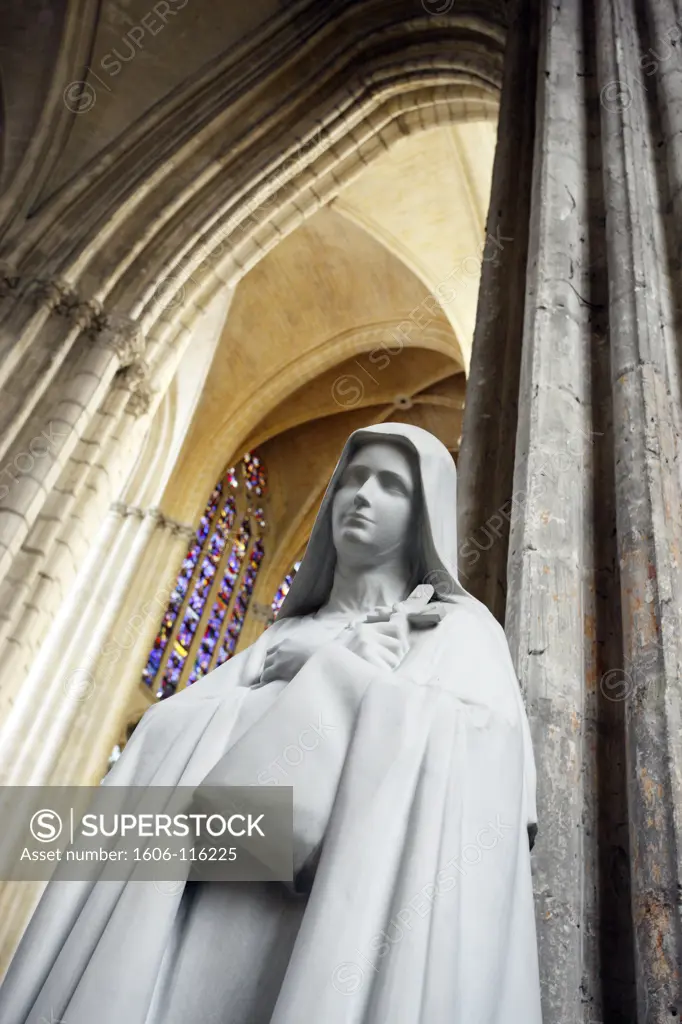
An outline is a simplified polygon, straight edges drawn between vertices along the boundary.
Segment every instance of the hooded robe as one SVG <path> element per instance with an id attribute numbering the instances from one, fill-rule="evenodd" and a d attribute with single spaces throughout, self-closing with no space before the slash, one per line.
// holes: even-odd
<path id="1" fill-rule="evenodd" d="M 275 622 L 255 643 L 193 685 L 147 710 L 104 785 L 284 784 L 294 786 L 294 884 L 219 882 L 155 883 L 50 881 L 23 937 L 0 992 L 1 1024 L 38 1024 L 62 1020 L 69 1024 L 399 1024 L 541 1024 L 540 991 L 527 828 L 535 822 L 535 771 L 527 719 L 503 630 L 491 614 L 457 580 L 456 473 L 451 454 L 433 435 L 412 425 L 385 423 L 354 432 L 348 440 L 323 499 L 303 561 Z M 335 626 L 293 679 L 258 685 L 268 646 L 309 626 L 331 590 L 335 562 L 330 509 L 339 476 L 359 443 L 392 439 L 413 450 L 423 513 L 416 527 L 430 603 L 410 616 L 409 651 L 397 669 L 376 669 L 340 644 Z M 297 758 L 281 759 L 286 749 L 298 749 Z"/>

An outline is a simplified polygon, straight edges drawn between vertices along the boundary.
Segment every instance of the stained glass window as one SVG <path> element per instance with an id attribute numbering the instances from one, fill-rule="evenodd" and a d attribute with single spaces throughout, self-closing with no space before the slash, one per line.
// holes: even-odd
<path id="1" fill-rule="evenodd" d="M 180 685 L 189 685 L 230 657 L 235 651 L 264 551 L 262 534 L 266 523 L 264 504 L 267 487 L 266 473 L 260 457 L 254 452 L 247 452 L 237 466 L 228 468 L 212 493 L 181 567 L 158 633 L 142 674 L 142 681 L 150 686 L 158 684 L 157 697 L 164 698 L 175 692 Z M 255 497 L 259 500 L 258 508 L 251 505 Z M 250 543 L 249 558 L 245 558 Z"/>
<path id="2" fill-rule="evenodd" d="M 285 577 L 277 591 L 271 605 L 275 618 L 285 598 L 289 591 L 292 582 L 302 562 L 296 561 L 289 573 Z"/>
<path id="3" fill-rule="evenodd" d="M 206 540 L 222 496 L 223 488 L 222 482 L 219 481 L 210 497 L 201 519 L 195 536 L 184 559 L 159 630 L 142 676 L 143 682 L 151 686 L 157 674 L 180 609 L 183 604 L 203 546 Z"/>
<path id="4" fill-rule="evenodd" d="M 219 592 L 212 609 L 193 669 L 188 679 L 188 685 L 194 682 L 208 671 L 227 611 L 234 586 L 239 574 L 250 536 L 250 526 L 248 516 L 243 521 L 230 553 Z"/>
<path id="5" fill-rule="evenodd" d="M 245 471 L 245 480 L 248 491 L 260 497 L 265 493 L 266 487 L 265 473 L 259 457 L 253 453 L 246 453 L 243 460 Z"/>
<path id="6" fill-rule="evenodd" d="M 258 539 L 252 548 L 244 575 L 242 584 L 236 599 L 235 604 L 217 660 L 218 665 L 222 664 L 233 655 L 249 604 L 259 565 L 262 559 L 264 552 L 262 541 Z"/>

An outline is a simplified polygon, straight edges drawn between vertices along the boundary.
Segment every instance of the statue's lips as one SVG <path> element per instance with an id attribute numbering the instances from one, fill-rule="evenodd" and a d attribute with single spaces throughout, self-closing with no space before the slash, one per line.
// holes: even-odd
<path id="1" fill-rule="evenodd" d="M 345 522 L 350 525 L 359 525 L 360 523 L 364 523 L 371 524 L 372 520 L 360 514 L 356 513 L 348 513 L 345 518 Z"/>

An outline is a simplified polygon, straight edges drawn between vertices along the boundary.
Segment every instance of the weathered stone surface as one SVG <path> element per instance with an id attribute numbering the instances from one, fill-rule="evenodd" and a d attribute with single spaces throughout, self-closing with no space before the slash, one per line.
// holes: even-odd
<path id="1" fill-rule="evenodd" d="M 479 495 L 465 510 L 470 534 L 490 513 L 490 478 L 495 462 L 491 423 L 511 414 L 517 443 L 513 489 L 499 477 L 512 522 L 508 567 L 507 632 L 527 698 L 538 760 L 540 829 L 534 854 L 546 1019 L 553 1021 L 664 1021 L 680 1014 L 680 837 L 682 762 L 680 690 L 680 547 L 682 535 L 679 453 L 681 406 L 679 379 L 679 217 L 682 153 L 679 131 L 682 74 L 675 50 L 682 34 L 671 3 L 648 0 L 641 18 L 629 0 L 605 0 L 597 5 L 539 5 L 540 51 L 524 334 L 513 340 L 523 355 L 517 419 L 499 381 L 505 331 L 485 331 L 486 309 L 502 308 L 491 275 L 483 276 L 460 467 L 464 494 Z M 472 587 L 489 598 L 501 574 L 499 552 L 491 549 L 475 569 Z M 658 112 L 651 117 L 654 83 L 642 85 L 643 52 L 657 73 Z M 520 2 L 516 9 L 532 20 L 532 5 Z M 512 35 L 506 60 L 515 61 Z"/>

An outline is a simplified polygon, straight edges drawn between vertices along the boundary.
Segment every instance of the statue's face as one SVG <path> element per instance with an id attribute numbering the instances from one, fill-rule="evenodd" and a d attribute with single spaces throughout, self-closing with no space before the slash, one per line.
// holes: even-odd
<path id="1" fill-rule="evenodd" d="M 411 519 L 415 490 L 412 468 L 407 454 L 399 447 L 388 442 L 365 443 L 350 459 L 343 472 L 333 499 L 332 514 L 332 528 L 334 545 L 339 559 L 347 564 L 362 566 L 378 565 L 398 555 L 404 550 Z"/>

